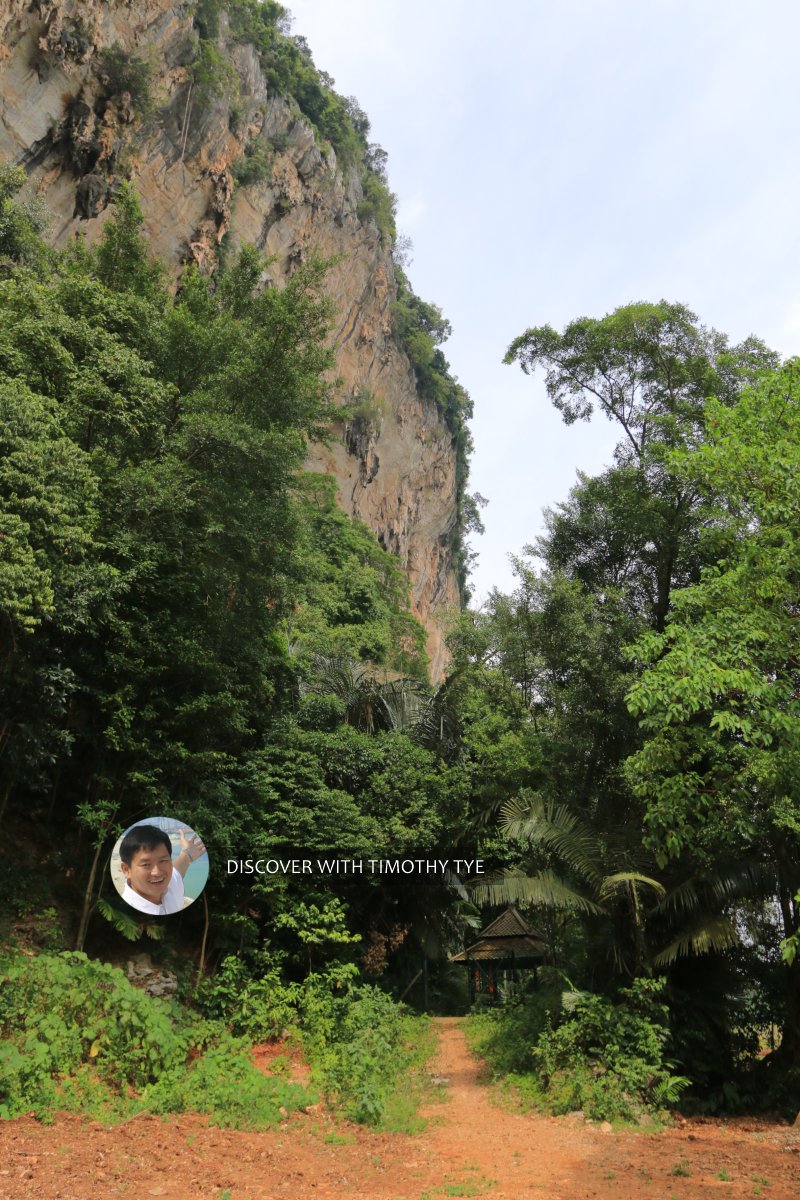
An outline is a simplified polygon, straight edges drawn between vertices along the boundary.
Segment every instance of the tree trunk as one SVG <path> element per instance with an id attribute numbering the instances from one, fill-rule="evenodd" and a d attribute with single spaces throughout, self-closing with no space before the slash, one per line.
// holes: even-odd
<path id="1" fill-rule="evenodd" d="M 205 967 L 205 959 L 210 920 L 207 896 L 204 891 L 203 895 L 204 913 L 204 925 L 198 970 L 198 977 L 203 978 Z"/>
<path id="2" fill-rule="evenodd" d="M 656 573 L 656 604 L 654 614 L 654 627 L 659 634 L 664 631 L 670 607 L 670 600 L 673 580 L 674 550 L 671 539 L 665 544 L 658 544 L 658 555 Z"/>
<path id="3" fill-rule="evenodd" d="M 782 1028 L 781 1045 L 771 1058 L 783 1068 L 800 1065 L 800 957 L 796 957 L 792 963 L 785 963 L 782 971 L 785 994 L 785 1010 Z M 781 913 L 784 937 L 789 939 L 800 931 L 797 906 L 793 898 L 797 890 L 797 877 L 794 862 L 794 848 L 783 842 L 773 847 L 778 869 L 777 898 Z"/>
<path id="4" fill-rule="evenodd" d="M 76 941 L 75 950 L 83 951 L 89 921 L 93 907 L 93 895 L 98 866 L 103 846 L 102 838 L 98 843 L 94 855 L 87 885 L 85 890 L 81 918 Z"/>
<path id="5" fill-rule="evenodd" d="M 800 1066 L 800 960 L 796 959 L 791 965 L 786 965 L 783 970 L 786 1000 L 784 1019 L 781 1032 L 781 1044 L 772 1058 L 784 1069 Z"/>

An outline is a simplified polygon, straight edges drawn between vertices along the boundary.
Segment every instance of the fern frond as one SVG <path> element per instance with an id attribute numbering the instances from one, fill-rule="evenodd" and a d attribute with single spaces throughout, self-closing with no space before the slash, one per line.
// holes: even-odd
<path id="1" fill-rule="evenodd" d="M 142 932 L 142 923 L 128 913 L 120 910 L 105 900 L 101 898 L 97 900 L 97 909 L 101 916 L 109 922 L 126 939 L 133 942 L 138 940 Z"/>

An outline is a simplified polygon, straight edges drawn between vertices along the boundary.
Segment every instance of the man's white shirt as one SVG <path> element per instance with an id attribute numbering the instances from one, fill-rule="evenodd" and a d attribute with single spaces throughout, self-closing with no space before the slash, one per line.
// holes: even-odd
<path id="1" fill-rule="evenodd" d="M 123 900 L 138 911 L 152 915 L 167 915 L 182 911 L 184 904 L 184 881 L 179 871 L 174 869 L 168 886 L 162 898 L 161 904 L 156 904 L 146 899 L 133 890 L 127 880 L 122 895 Z"/>

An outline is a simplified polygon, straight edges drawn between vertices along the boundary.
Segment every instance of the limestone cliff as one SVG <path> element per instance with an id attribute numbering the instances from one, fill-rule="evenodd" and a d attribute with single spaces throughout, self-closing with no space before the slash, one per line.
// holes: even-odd
<path id="1" fill-rule="evenodd" d="M 119 179 L 134 179 L 154 250 L 177 268 L 188 260 L 212 270 L 222 249 L 251 242 L 271 258 L 266 282 L 279 286 L 308 255 L 336 258 L 326 280 L 337 309 L 335 336 L 339 403 L 350 406 L 327 447 L 313 447 L 309 466 L 335 475 L 342 507 L 372 528 L 383 546 L 397 555 L 410 580 L 413 610 L 426 627 L 433 677 L 440 677 L 446 661 L 441 624 L 444 609 L 459 603 L 453 548 L 458 509 L 456 440 L 434 401 L 420 395 L 413 367 L 393 335 L 392 306 L 397 290 L 390 244 L 364 210 L 359 172 L 340 169 L 331 146 L 323 147 L 293 101 L 268 84 L 256 48 L 229 36 L 226 14 L 220 14 L 209 54 L 211 81 L 198 71 L 197 5 L 164 0 L 0 0 L 0 158 L 22 164 L 53 215 L 49 236 L 59 245 L 81 233 L 96 239 Z M 264 156 L 265 168 L 235 182 L 254 147 Z M 131 61 L 148 75 L 148 104 L 140 94 Z"/>

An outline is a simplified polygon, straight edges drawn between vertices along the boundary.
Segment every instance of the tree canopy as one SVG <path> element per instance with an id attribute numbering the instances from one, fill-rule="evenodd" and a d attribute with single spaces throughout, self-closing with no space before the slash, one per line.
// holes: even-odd
<path id="1" fill-rule="evenodd" d="M 800 541 L 797 534 L 800 511 L 800 370 L 796 359 L 743 395 L 735 409 L 709 403 L 706 443 L 675 458 L 675 469 L 720 499 L 718 521 L 727 534 L 725 556 L 705 568 L 698 582 L 675 593 L 673 617 L 663 634 L 643 636 L 634 650 L 645 670 L 628 695 L 631 711 L 639 717 L 646 742 L 628 763 L 629 779 L 645 805 L 648 838 L 664 859 L 688 849 L 707 860 L 725 846 L 752 862 L 768 864 L 786 939 L 797 934 L 800 836 L 800 665 L 797 621 L 800 614 Z M 794 1054 L 800 1046 L 800 989 L 796 964 L 790 968 L 790 1016 L 783 1047 Z"/>

